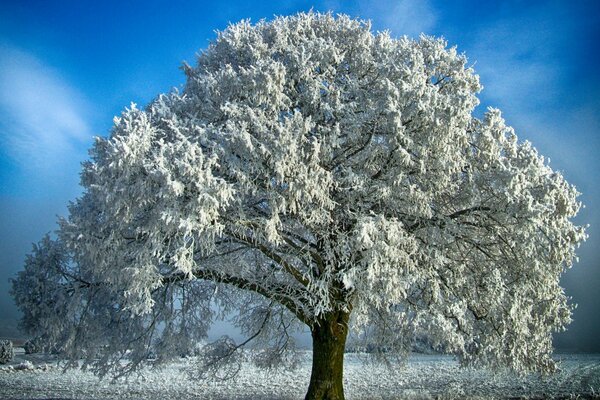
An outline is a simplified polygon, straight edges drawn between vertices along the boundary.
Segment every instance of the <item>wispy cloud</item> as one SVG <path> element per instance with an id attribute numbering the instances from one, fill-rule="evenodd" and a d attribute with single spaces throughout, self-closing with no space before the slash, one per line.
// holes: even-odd
<path id="1" fill-rule="evenodd" d="M 584 97 L 578 96 L 569 83 L 573 78 L 573 66 L 581 56 L 574 46 L 581 35 L 577 21 L 569 17 L 564 5 L 551 4 L 500 18 L 478 29 L 474 34 L 475 39 L 468 53 L 470 61 L 476 63 L 475 68 L 480 75 L 484 90 L 481 96 L 486 105 L 496 106 L 503 110 L 509 124 L 514 125 L 521 139 L 529 139 L 556 162 L 559 169 L 571 167 L 574 175 L 578 171 L 586 172 L 582 165 L 583 160 L 597 164 L 596 157 L 590 154 L 597 150 L 598 142 L 590 143 L 590 138 L 596 138 L 600 121 L 596 112 L 591 111 L 597 107 Z M 587 184 L 588 176 L 580 176 L 581 184 Z"/>
<path id="2" fill-rule="evenodd" d="M 85 118 L 89 113 L 89 107 L 81 94 L 54 70 L 32 55 L 18 49 L 0 45 L 0 143 L 2 153 L 22 168 L 32 169 L 42 174 L 46 171 L 60 169 L 66 162 L 74 157 L 81 158 L 92 136 L 91 130 Z"/>
<path id="3" fill-rule="evenodd" d="M 556 99 L 560 88 L 560 77 L 565 64 L 560 62 L 559 53 L 564 40 L 561 36 L 565 34 L 564 29 L 550 29 L 544 22 L 544 17 L 527 15 L 499 20 L 477 31 L 474 36 L 476 39 L 469 58 L 476 62 L 476 70 L 481 76 L 485 89 L 483 95 L 493 101 L 504 101 L 516 109 L 526 110 L 532 104 L 540 105 Z"/>
<path id="4" fill-rule="evenodd" d="M 390 30 L 395 37 L 406 35 L 412 37 L 418 37 L 420 33 L 430 33 L 437 21 L 437 15 L 433 8 L 428 0 L 359 0 L 351 2 L 336 0 L 324 0 L 320 2 L 321 10 L 331 10 L 335 12 L 344 12 L 363 19 L 368 19 L 372 21 L 375 30 Z"/>
<path id="5" fill-rule="evenodd" d="M 420 33 L 429 33 L 436 23 L 437 19 L 436 14 L 428 0 L 387 0 L 383 1 L 371 0 L 364 0 L 359 2 L 359 10 L 361 14 L 373 20 L 377 25 L 390 30 L 394 36 L 400 36 L 405 35 L 413 37 L 418 37 Z"/>

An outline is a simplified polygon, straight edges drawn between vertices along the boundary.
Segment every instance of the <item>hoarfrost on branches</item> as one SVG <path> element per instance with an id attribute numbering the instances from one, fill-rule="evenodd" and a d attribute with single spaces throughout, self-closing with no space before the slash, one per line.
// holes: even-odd
<path id="1" fill-rule="evenodd" d="M 236 326 L 271 353 L 261 355 L 264 365 L 287 359 L 283 354 L 293 347 L 292 333 L 305 324 L 315 333 L 319 326 L 342 327 L 334 335 L 367 333 L 388 351 L 405 352 L 417 338 L 427 337 L 468 364 L 508 366 L 518 370 L 552 371 L 551 333 L 566 328 L 572 309 L 559 283 L 560 274 L 573 263 L 576 248 L 586 234 L 571 221 L 580 208 L 577 191 L 539 155 L 529 142 L 520 142 L 497 109 L 489 109 L 481 120 L 473 116 L 481 86 L 466 57 L 437 37 L 393 38 L 386 32 L 373 34 L 367 22 L 329 14 L 306 13 L 251 25 L 247 20 L 230 26 L 199 56 L 197 67 L 183 66 L 187 79 L 184 90 L 163 94 L 142 110 L 133 104 L 116 119 L 109 138 L 98 138 L 82 171 L 83 195 L 69 206 L 69 217 L 61 220 L 57 240 L 45 238 L 34 250 L 13 286 L 13 293 L 25 314 L 24 327 L 59 345 L 72 361 L 82 356 L 96 372 L 127 372 L 145 362 L 163 362 L 186 352 L 205 337 L 212 320 L 237 311 Z M 209 348 L 205 358 L 212 367 L 220 363 L 219 355 L 235 355 L 239 345 L 225 339 Z"/>
<path id="2" fill-rule="evenodd" d="M 0 364 L 5 364 L 11 361 L 14 357 L 14 353 L 13 344 L 11 341 L 7 340 L 1 340 L 0 343 Z"/>

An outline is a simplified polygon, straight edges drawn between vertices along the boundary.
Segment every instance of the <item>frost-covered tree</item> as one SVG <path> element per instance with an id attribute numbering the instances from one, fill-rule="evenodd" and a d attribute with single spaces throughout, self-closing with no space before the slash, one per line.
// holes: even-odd
<path id="1" fill-rule="evenodd" d="M 12 341 L 6 340 L 0 340 L 0 364 L 4 364 L 8 363 L 13 360 L 14 356 L 13 344 Z"/>
<path id="2" fill-rule="evenodd" d="M 264 350 L 255 354 L 260 365 L 273 366 L 287 360 L 294 330 L 307 326 L 313 335 L 313 365 L 307 399 L 342 399 L 343 350 L 349 333 L 387 351 L 405 352 L 423 334 L 468 365 L 508 366 L 520 371 L 553 369 L 551 333 L 565 328 L 572 310 L 559 283 L 560 274 L 572 264 L 585 232 L 571 221 L 580 208 L 576 189 L 550 168 L 529 142 L 520 142 L 496 109 L 489 109 L 480 120 L 473 115 L 481 85 L 465 58 L 443 40 L 430 37 L 392 39 L 388 32 L 373 34 L 367 22 L 311 12 L 252 25 L 245 21 L 226 28 L 199 56 L 197 67 L 184 66 L 187 82 L 183 91 L 160 95 L 143 110 L 133 105 L 116 119 L 110 137 L 98 139 L 82 172 L 83 195 L 69 206 L 69 218 L 61 220 L 57 241 L 46 239 L 34 249 L 12 290 L 25 315 L 24 326 L 62 349 L 70 359 L 85 358 L 85 364 L 100 373 L 130 371 L 147 362 L 161 362 L 186 352 L 205 336 L 213 320 L 235 312 L 235 324 Z M 225 366 L 227 376 L 237 370 L 226 361 L 239 359 L 241 345 L 225 338 L 207 347 L 197 366 L 203 371 Z"/>

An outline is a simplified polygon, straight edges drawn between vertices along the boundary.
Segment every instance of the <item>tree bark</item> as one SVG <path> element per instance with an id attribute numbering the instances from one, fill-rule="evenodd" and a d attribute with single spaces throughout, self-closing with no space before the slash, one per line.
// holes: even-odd
<path id="1" fill-rule="evenodd" d="M 313 355 L 311 377 L 308 391 L 304 400 L 344 400 L 343 383 L 343 367 L 345 343 L 348 331 L 348 321 L 349 313 L 338 312 L 327 315 L 323 318 L 311 328 L 313 343 Z"/>

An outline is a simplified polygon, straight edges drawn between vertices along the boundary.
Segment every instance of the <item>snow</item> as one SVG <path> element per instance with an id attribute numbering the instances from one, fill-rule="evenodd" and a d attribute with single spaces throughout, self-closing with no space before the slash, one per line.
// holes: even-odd
<path id="1" fill-rule="evenodd" d="M 244 364 L 240 374 L 235 380 L 223 381 L 191 381 L 185 371 L 190 360 L 184 358 L 160 370 L 145 370 L 142 374 L 113 382 L 109 379 L 100 380 L 90 373 L 77 370 L 63 371 L 49 356 L 18 354 L 10 365 L 0 367 L 0 398 L 22 399 L 43 398 L 66 399 L 154 399 L 177 398 L 220 399 L 302 399 L 308 386 L 310 370 L 310 352 L 306 352 L 298 370 L 261 370 L 250 364 Z M 452 357 L 435 355 L 412 355 L 405 365 L 395 364 L 391 370 L 382 365 L 364 362 L 365 356 L 346 353 L 344 382 L 347 399 L 376 399 L 479 398 L 575 398 L 599 396 L 600 390 L 600 355 L 559 355 L 554 357 L 559 361 L 559 371 L 555 374 L 545 377 L 534 375 L 522 376 L 485 370 L 461 369 Z M 33 367 L 16 371 L 15 366 L 31 363 Z"/>

